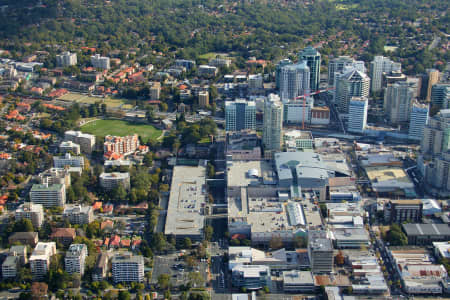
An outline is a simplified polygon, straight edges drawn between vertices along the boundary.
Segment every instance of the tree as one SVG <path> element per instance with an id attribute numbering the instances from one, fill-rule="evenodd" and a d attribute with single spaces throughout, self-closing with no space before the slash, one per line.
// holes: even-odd
<path id="1" fill-rule="evenodd" d="M 214 230 L 212 226 L 208 225 L 206 225 L 204 229 L 205 235 L 205 240 L 210 241 L 212 239 Z"/>
<path id="2" fill-rule="evenodd" d="M 340 266 L 344 265 L 345 259 L 344 255 L 343 255 L 342 251 L 339 251 L 335 258 L 336 263 L 339 267 Z"/>
<path id="3" fill-rule="evenodd" d="M 269 243 L 269 247 L 272 249 L 279 249 L 283 247 L 283 243 L 281 237 L 279 236 L 273 236 Z"/>
<path id="4" fill-rule="evenodd" d="M 119 291 L 118 299 L 121 300 L 130 300 L 131 298 L 131 296 L 129 292 L 124 290 L 120 290 L 122 291 Z"/>
<path id="5" fill-rule="evenodd" d="M 407 237 L 402 231 L 399 225 L 397 224 L 392 224 L 389 231 L 387 235 L 387 241 L 393 246 L 404 246 L 408 244 L 408 240 Z"/>
<path id="6" fill-rule="evenodd" d="M 202 274 L 199 272 L 190 272 L 188 275 L 188 279 L 192 286 L 197 287 L 203 287 L 204 283 L 204 279 Z"/>
<path id="7" fill-rule="evenodd" d="M 218 98 L 218 91 L 216 86 L 212 85 L 210 85 L 209 90 L 209 95 L 211 100 L 214 100 Z"/>
<path id="8" fill-rule="evenodd" d="M 295 248 L 303 248 L 307 247 L 307 242 L 306 238 L 305 238 L 301 236 L 295 236 L 294 240 L 294 244 Z"/>
<path id="9" fill-rule="evenodd" d="M 34 232 L 34 228 L 32 223 L 31 220 L 23 218 L 24 219 L 18 220 L 20 221 L 15 222 L 13 231 L 16 232 Z"/>
<path id="10" fill-rule="evenodd" d="M 169 288 L 170 280 L 170 275 L 166 274 L 160 274 L 158 278 L 158 285 L 161 289 L 165 290 Z"/>
<path id="11" fill-rule="evenodd" d="M 185 259 L 187 266 L 191 268 L 195 266 L 196 265 L 196 261 L 194 257 L 190 255 L 188 256 L 186 256 Z"/>
<path id="12" fill-rule="evenodd" d="M 328 212 L 326 204 L 322 204 L 324 203 L 320 204 L 320 207 L 319 205 L 322 215 L 324 218 L 328 216 Z"/>
<path id="13" fill-rule="evenodd" d="M 183 243 L 183 247 L 187 249 L 190 249 L 192 246 L 192 242 L 190 238 L 189 237 L 185 237 L 187 238 L 184 238 Z"/>

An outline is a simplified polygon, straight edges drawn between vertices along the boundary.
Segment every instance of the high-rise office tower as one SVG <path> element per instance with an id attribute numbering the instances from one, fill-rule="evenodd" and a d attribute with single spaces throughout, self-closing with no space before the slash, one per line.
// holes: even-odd
<path id="1" fill-rule="evenodd" d="M 348 132 L 363 133 L 367 123 L 368 101 L 367 97 L 352 97 L 350 100 L 349 109 Z"/>
<path id="2" fill-rule="evenodd" d="M 382 76 L 384 72 L 388 73 L 396 71 L 401 71 L 401 64 L 394 62 L 388 58 L 383 56 L 375 56 L 374 60 L 370 64 L 370 69 L 371 87 L 371 91 L 376 92 L 381 91 L 382 87 Z"/>
<path id="3" fill-rule="evenodd" d="M 445 109 L 447 110 L 442 110 L 433 117 L 429 118 L 428 123 L 424 128 L 423 133 L 423 137 L 421 145 L 421 151 L 424 155 L 426 157 L 436 156 L 441 154 L 450 150 L 450 109 Z"/>
<path id="4" fill-rule="evenodd" d="M 369 97 L 370 78 L 364 73 L 352 67 L 348 68 L 344 68 L 344 71 L 336 76 L 335 102 L 338 106 L 338 110 L 342 113 L 348 113 L 350 99 L 353 97 Z"/>
<path id="5" fill-rule="evenodd" d="M 450 108 L 450 83 L 437 83 L 432 86 L 431 93 L 431 104 L 432 106 L 436 106 L 442 109 L 445 109 Z"/>
<path id="6" fill-rule="evenodd" d="M 299 53 L 299 61 L 306 61 L 308 66 L 310 69 L 310 90 L 312 91 L 316 91 L 319 89 L 320 77 L 320 76 L 321 54 L 314 48 L 310 46 L 308 46 Z"/>
<path id="7" fill-rule="evenodd" d="M 413 102 L 414 89 L 409 83 L 405 82 L 399 82 L 388 85 L 384 96 L 384 108 L 389 120 L 391 124 L 397 124 L 408 121 L 410 115 L 412 100 Z"/>
<path id="8" fill-rule="evenodd" d="M 329 62 L 328 67 L 328 86 L 330 87 L 334 87 L 335 85 L 335 78 L 336 74 L 340 74 L 343 71 L 345 67 L 353 67 L 360 71 L 364 73 L 366 73 L 366 69 L 363 61 L 356 61 L 352 58 L 348 56 L 339 56 L 339 57 L 331 59 Z"/>
<path id="9" fill-rule="evenodd" d="M 280 95 L 282 100 L 290 100 L 309 92 L 310 70 L 305 60 L 297 64 L 292 64 L 281 67 L 279 79 L 280 89 Z"/>
<path id="10" fill-rule="evenodd" d="M 287 59 L 282 59 L 284 60 L 279 61 L 275 68 L 275 73 L 276 89 L 278 90 L 280 89 L 280 85 L 281 71 L 284 66 L 293 64 L 291 60 Z"/>
<path id="11" fill-rule="evenodd" d="M 254 101 L 247 101 L 244 99 L 237 99 L 234 101 L 226 101 L 225 104 L 226 131 L 238 131 L 246 129 L 256 130 L 256 106 Z"/>
<path id="12" fill-rule="evenodd" d="M 421 141 L 423 136 L 423 132 L 425 127 L 428 122 L 429 106 L 424 104 L 420 104 L 417 101 L 413 103 L 410 116 L 409 130 L 408 134 L 409 138 L 414 140 Z"/>
<path id="13" fill-rule="evenodd" d="M 283 105 L 281 101 L 279 96 L 275 94 L 269 94 L 265 101 L 264 106 L 264 112 L 263 135 L 263 144 L 265 150 L 273 150 L 277 151 L 281 150 L 282 129 L 283 117 Z"/>
<path id="14" fill-rule="evenodd" d="M 421 93 L 421 98 L 427 100 L 425 101 L 429 101 L 431 100 L 431 96 L 432 86 L 438 83 L 439 81 L 440 74 L 439 70 L 433 69 L 427 69 L 426 72 L 425 76 L 422 76 Z"/>

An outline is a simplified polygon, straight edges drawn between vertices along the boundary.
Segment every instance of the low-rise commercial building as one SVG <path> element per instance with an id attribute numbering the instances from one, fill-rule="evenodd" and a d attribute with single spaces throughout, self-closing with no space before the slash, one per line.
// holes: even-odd
<path id="1" fill-rule="evenodd" d="M 311 132 L 307 131 L 293 130 L 291 130 L 284 133 L 284 143 L 287 151 L 299 151 L 312 150 L 313 148 L 313 138 Z"/>
<path id="2" fill-rule="evenodd" d="M 370 243 L 370 238 L 368 232 L 363 228 L 333 228 L 332 235 L 336 245 L 336 248 L 340 249 L 368 247 Z"/>
<path id="3" fill-rule="evenodd" d="M 206 168 L 203 166 L 192 167 L 188 166 L 175 166 L 173 171 L 172 180 L 166 219 L 165 232 L 166 235 L 172 235 L 179 241 L 187 237 L 194 241 L 201 241 L 203 238 L 204 214 L 204 208 L 206 201 L 206 192 L 205 188 L 206 180 Z"/>
<path id="4" fill-rule="evenodd" d="M 239 265 L 232 269 L 232 286 L 239 288 L 245 288 L 248 290 L 255 290 L 260 289 L 264 287 L 271 287 L 271 283 L 270 270 L 268 266 L 254 265 Z"/>
<path id="5" fill-rule="evenodd" d="M 111 261 L 113 281 L 116 283 L 123 282 L 143 282 L 144 278 L 144 260 L 142 256 L 138 255 L 133 255 L 129 253 L 119 254 L 114 256 Z"/>
<path id="6" fill-rule="evenodd" d="M 291 271 L 287 271 L 283 272 L 283 291 L 286 293 L 313 293 L 316 289 L 313 276 L 312 276 L 311 272 L 307 271 L 298 271 L 295 270 Z"/>
<path id="7" fill-rule="evenodd" d="M 411 248 L 403 248 L 393 247 L 387 251 L 387 255 L 392 262 L 394 269 L 400 278 L 403 291 L 411 295 L 429 294 L 442 294 L 442 282 L 448 276 L 444 266 L 439 264 L 435 264 L 433 259 L 426 249 L 417 247 Z"/>
<path id="8" fill-rule="evenodd" d="M 406 235 L 408 239 L 408 244 L 413 245 L 429 245 L 433 242 L 440 241 L 446 241 L 450 240 L 450 227 L 446 224 L 428 224 L 410 223 L 408 224 L 403 224 L 402 228 Z"/>

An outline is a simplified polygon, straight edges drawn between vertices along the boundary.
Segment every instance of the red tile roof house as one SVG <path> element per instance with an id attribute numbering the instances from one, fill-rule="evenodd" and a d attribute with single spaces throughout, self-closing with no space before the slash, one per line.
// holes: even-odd
<path id="1" fill-rule="evenodd" d="M 102 222 L 100 227 L 102 231 L 103 230 L 107 230 L 111 231 L 113 229 L 114 223 L 112 220 L 107 220 Z"/>
<path id="2" fill-rule="evenodd" d="M 110 239 L 109 246 L 111 248 L 118 248 L 120 247 L 120 243 L 121 239 L 119 236 L 115 235 Z"/>
<path id="3" fill-rule="evenodd" d="M 131 244 L 131 240 L 129 239 L 122 239 L 120 243 L 121 247 L 125 248 L 129 248 Z"/>
<path id="4" fill-rule="evenodd" d="M 72 243 L 76 236 L 76 233 L 74 228 L 56 228 L 51 235 L 51 239 L 56 241 L 56 242 L 60 243 L 65 246 L 69 246 Z"/>

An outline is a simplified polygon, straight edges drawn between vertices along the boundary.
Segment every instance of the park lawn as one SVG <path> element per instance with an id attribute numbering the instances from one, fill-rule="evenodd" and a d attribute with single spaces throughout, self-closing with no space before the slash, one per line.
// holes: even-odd
<path id="1" fill-rule="evenodd" d="M 122 108 L 126 109 L 125 105 L 131 107 L 131 105 L 127 104 L 125 99 L 119 99 L 107 97 L 106 98 L 96 97 L 70 92 L 58 98 L 58 100 L 74 102 L 86 104 L 94 104 L 97 102 L 104 103 L 110 108 L 116 108 L 122 105 Z"/>
<path id="2" fill-rule="evenodd" d="M 207 53 L 200 55 L 199 56 L 200 59 L 205 59 L 209 61 L 211 59 L 215 58 L 217 54 L 218 53 L 212 52 L 208 52 L 210 53 Z"/>
<path id="3" fill-rule="evenodd" d="M 162 132 L 158 129 L 153 126 L 145 124 L 137 124 L 126 121 L 120 120 L 98 120 L 86 124 L 81 127 L 81 131 L 87 133 L 97 136 L 103 137 L 107 135 L 124 136 L 135 134 L 138 134 L 142 139 L 144 143 L 150 140 L 156 140 L 160 136 Z"/>

